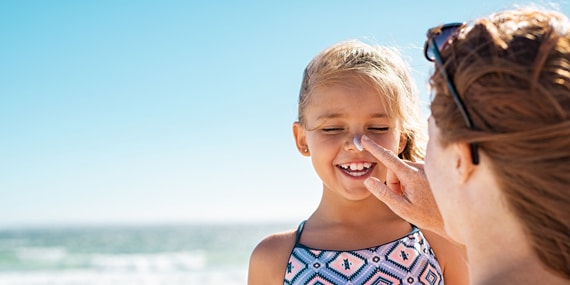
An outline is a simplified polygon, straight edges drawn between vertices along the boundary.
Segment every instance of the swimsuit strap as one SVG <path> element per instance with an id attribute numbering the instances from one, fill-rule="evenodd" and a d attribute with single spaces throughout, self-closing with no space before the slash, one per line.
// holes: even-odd
<path id="1" fill-rule="evenodd" d="M 302 232 L 304 228 L 304 226 L 306 222 L 306 220 L 305 220 L 301 222 L 298 227 L 296 235 L 295 244 L 296 245 L 298 245 L 301 235 Z"/>
<path id="2" fill-rule="evenodd" d="M 412 228 L 411 232 L 413 232 L 420 231 L 420 230 L 416 225 L 412 224 L 410 224 Z"/>

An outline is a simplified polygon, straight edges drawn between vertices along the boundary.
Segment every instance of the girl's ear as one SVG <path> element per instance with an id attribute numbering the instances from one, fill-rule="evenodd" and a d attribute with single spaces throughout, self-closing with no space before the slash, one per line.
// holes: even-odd
<path id="1" fill-rule="evenodd" d="M 306 140 L 306 132 L 305 128 L 298 122 L 294 122 L 296 123 L 293 123 L 293 133 L 296 144 L 296 146 L 301 155 L 308 157 L 310 154 Z"/>

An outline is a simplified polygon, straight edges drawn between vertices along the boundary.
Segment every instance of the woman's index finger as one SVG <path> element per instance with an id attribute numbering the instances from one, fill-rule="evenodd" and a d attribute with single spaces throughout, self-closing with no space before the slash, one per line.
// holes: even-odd
<path id="1" fill-rule="evenodd" d="M 362 136 L 361 141 L 364 148 L 368 151 L 390 170 L 394 172 L 397 175 L 402 172 L 409 170 L 410 166 L 408 166 L 405 162 L 401 160 L 391 151 L 381 146 L 366 136 Z"/>

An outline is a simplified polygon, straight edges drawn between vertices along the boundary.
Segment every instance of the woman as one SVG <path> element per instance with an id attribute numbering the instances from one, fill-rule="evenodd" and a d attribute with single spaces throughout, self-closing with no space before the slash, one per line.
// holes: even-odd
<path id="1" fill-rule="evenodd" d="M 421 163 L 403 163 L 395 156 L 366 137 L 362 137 L 362 145 L 390 169 L 385 183 L 372 177 L 365 181 L 367 188 L 395 212 L 417 226 L 437 232 L 464 247 L 470 264 L 470 283 L 475 284 L 570 284 L 570 24 L 566 16 L 556 12 L 531 8 L 521 8 L 497 13 L 468 24 L 449 24 L 429 30 L 425 50 L 426 57 L 435 63 L 435 70 L 430 81 L 433 93 L 429 123 L 429 139 L 425 161 L 425 173 Z"/>

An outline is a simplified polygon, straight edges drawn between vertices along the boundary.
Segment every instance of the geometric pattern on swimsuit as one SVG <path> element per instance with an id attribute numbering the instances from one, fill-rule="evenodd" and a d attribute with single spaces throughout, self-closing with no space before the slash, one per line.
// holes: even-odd
<path id="1" fill-rule="evenodd" d="M 442 271 L 432 249 L 419 228 L 413 227 L 412 231 L 404 237 L 382 245 L 370 248 L 347 251 L 312 249 L 296 242 L 291 254 L 286 271 L 284 284 L 289 285 L 330 285 L 350 284 L 354 285 L 369 284 L 397 284 L 404 285 L 411 284 L 440 285 L 444 284 L 443 280 Z M 301 223 L 297 236 L 298 241 L 304 223 Z"/>

